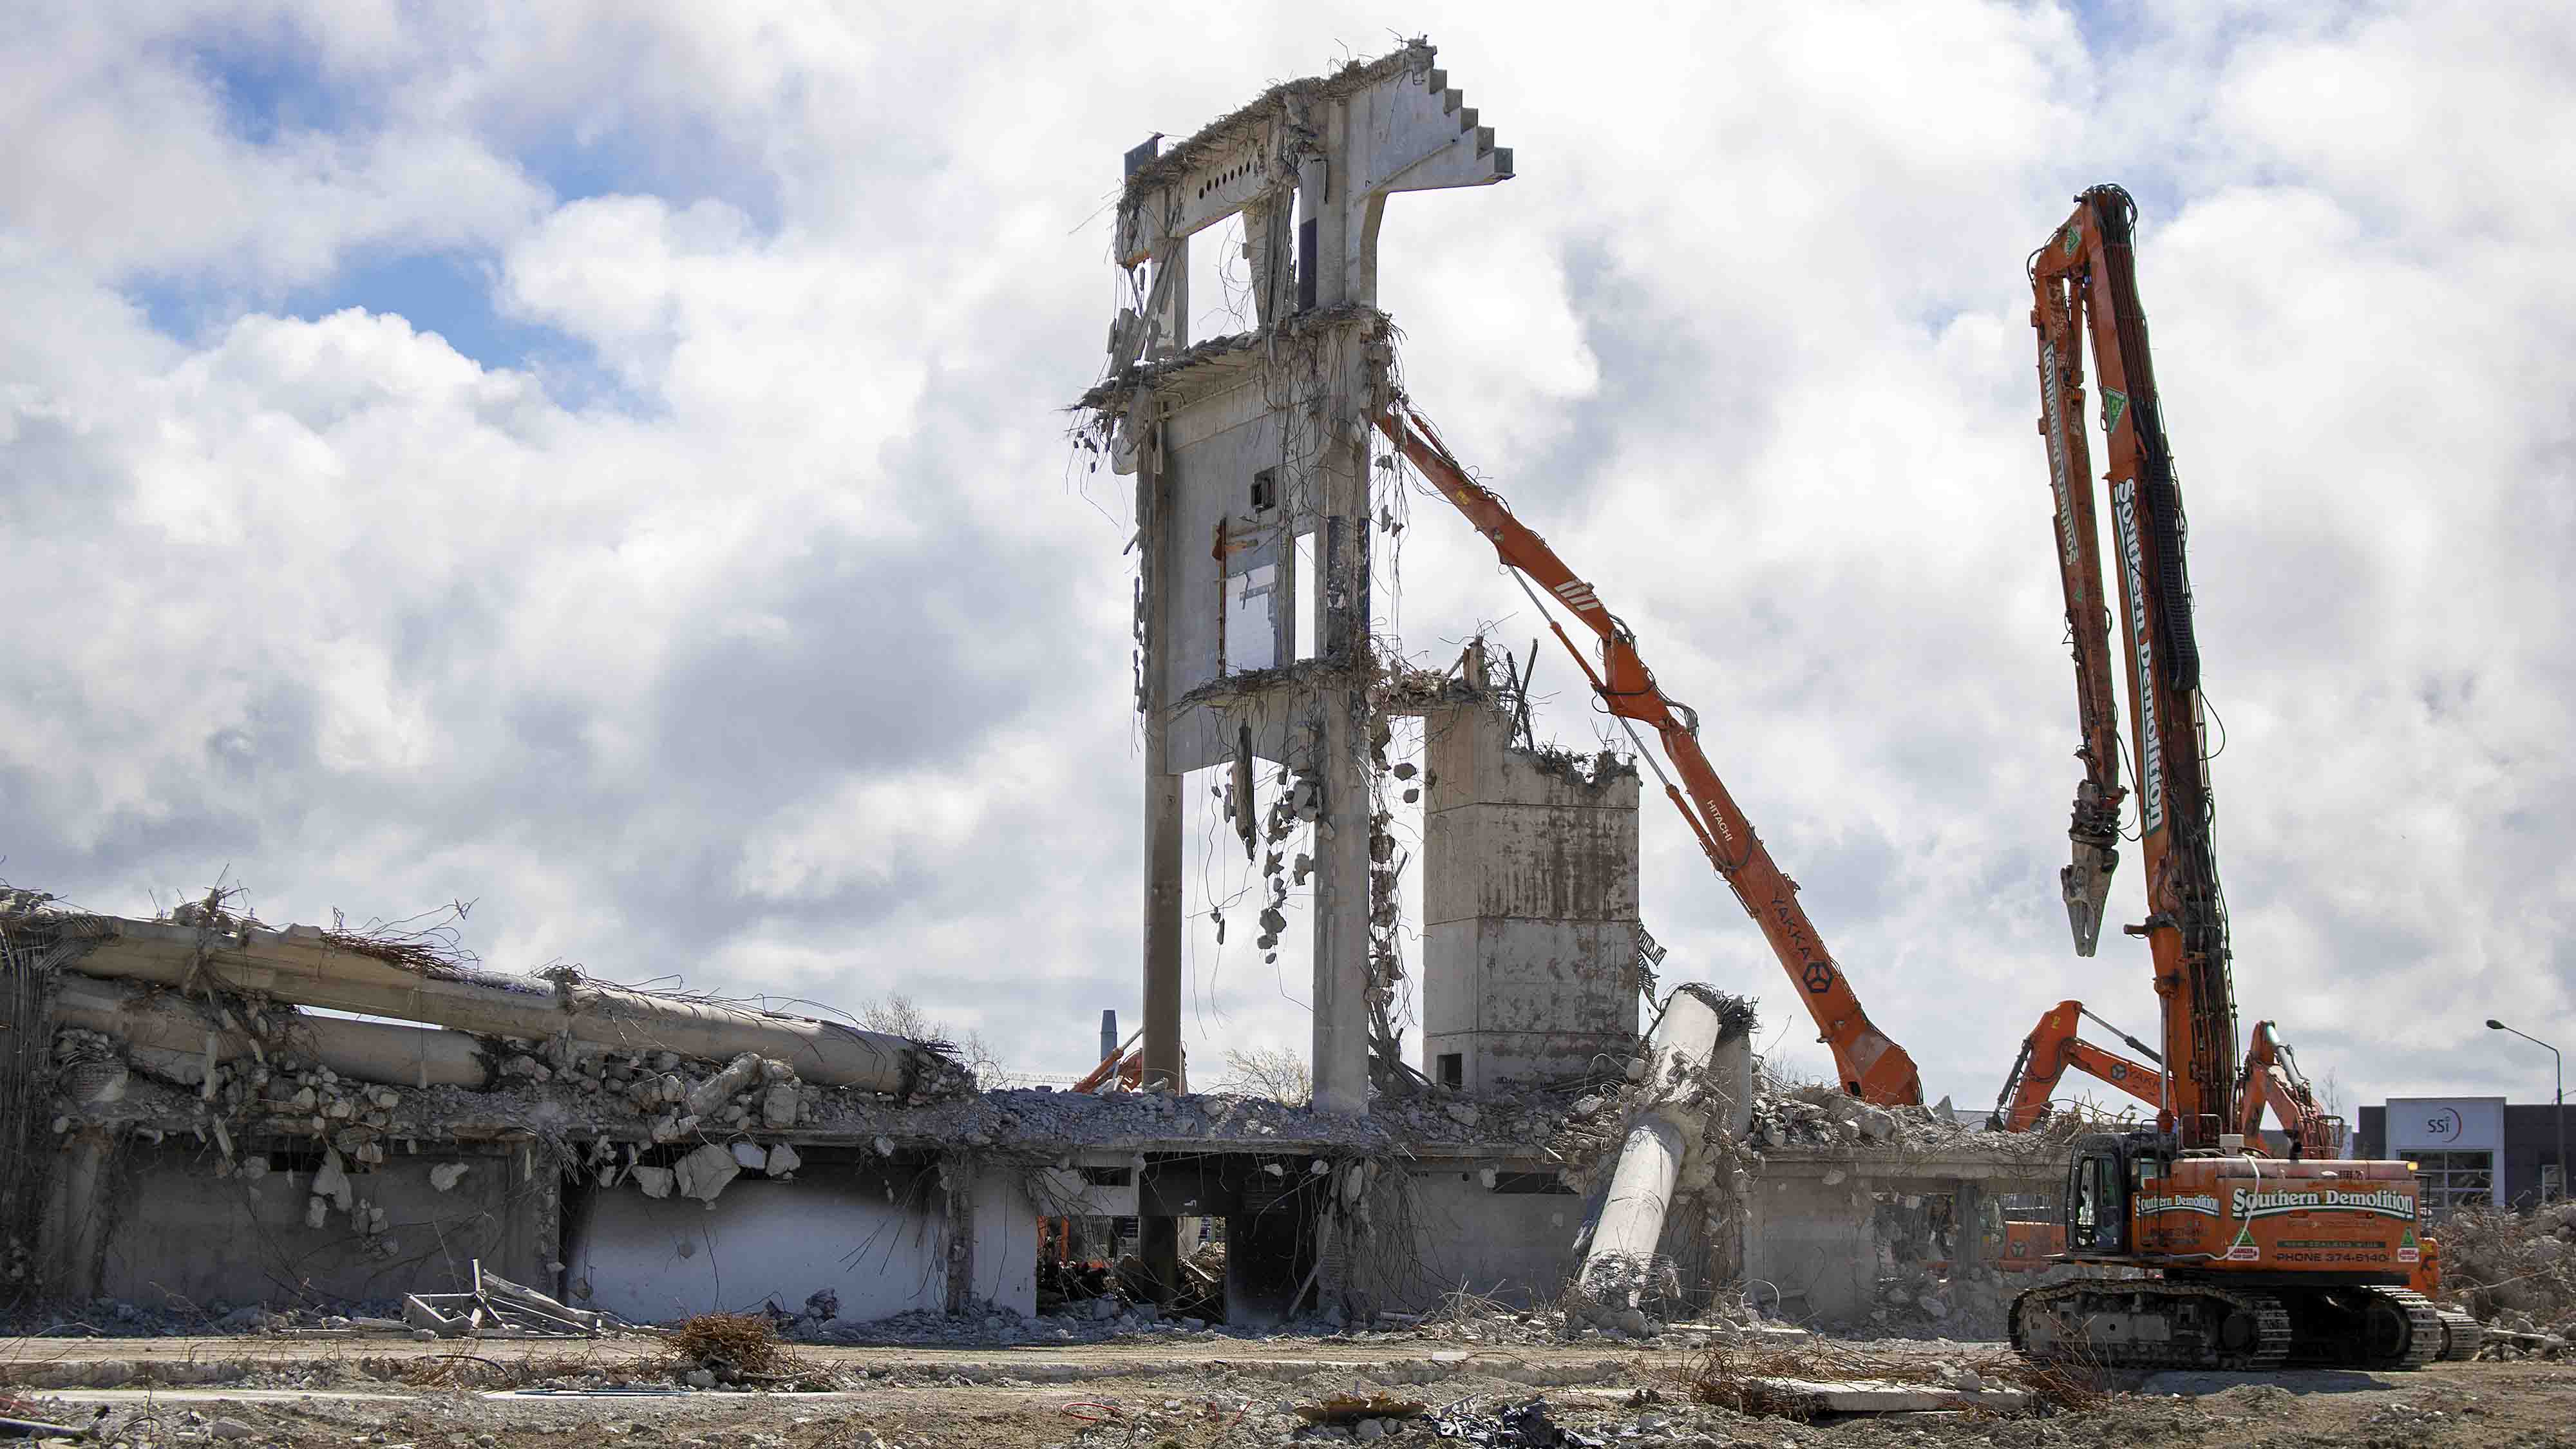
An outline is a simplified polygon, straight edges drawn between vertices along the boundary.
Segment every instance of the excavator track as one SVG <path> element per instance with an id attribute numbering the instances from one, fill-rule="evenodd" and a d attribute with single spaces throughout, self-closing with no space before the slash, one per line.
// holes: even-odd
<path id="1" fill-rule="evenodd" d="M 2473 1316 L 2457 1309 L 2439 1308 L 2437 1312 L 2443 1331 L 2439 1358 L 2444 1361 L 2462 1361 L 2474 1358 L 2482 1345 L 2484 1336 L 2483 1325 Z"/>
<path id="2" fill-rule="evenodd" d="M 2028 1290 L 2014 1300 L 2009 1317 L 2011 1343 L 2017 1352 L 2036 1361 L 2077 1363 L 2103 1368 L 2269 1370 L 2287 1362 L 2293 1343 L 2292 1317 L 2273 1294 L 2202 1283 L 2139 1278 L 2135 1280 L 2076 1280 Z M 2043 1314 L 2082 1333 L 2080 1339 L 2032 1332 L 2043 1325 Z"/>
<path id="3" fill-rule="evenodd" d="M 2368 1292 L 2395 1305 L 2406 1315 L 2408 1334 L 2404 1349 L 2393 1355 L 2376 1355 L 2365 1363 L 2368 1368 L 2415 1369 L 2442 1356 L 2447 1337 L 2437 1305 L 2423 1295 L 2410 1289 L 2394 1287 L 2372 1287 Z"/>

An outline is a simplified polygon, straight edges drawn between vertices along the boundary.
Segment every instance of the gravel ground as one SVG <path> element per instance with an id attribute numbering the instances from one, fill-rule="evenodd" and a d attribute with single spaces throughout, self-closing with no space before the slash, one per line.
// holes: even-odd
<path id="1" fill-rule="evenodd" d="M 129 1376 L 117 1387 L 17 1388 L 11 1413 L 95 1429 L 95 1445 L 399 1446 L 421 1449 L 526 1449 L 530 1446 L 632 1445 L 650 1449 L 1333 1449 L 1369 1441 L 1384 1449 L 1515 1449 L 1475 1438 L 1498 1410 L 1543 1394 L 1554 1422 L 1616 1449 L 1726 1449 L 1885 1444 L 2344 1446 L 2576 1444 L 2576 1367 L 2534 1363 L 2444 1364 L 2404 1375 L 2325 1371 L 2258 1376 L 2170 1375 L 2011 1417 L 1979 1413 L 1908 1414 L 1805 1424 L 1691 1403 L 1688 1382 L 1706 1354 L 1538 1345 L 1469 1351 L 1443 1345 L 1303 1340 L 1091 1345 L 1008 1351 L 799 1347 L 812 1381 L 841 1385 L 830 1393 L 677 1391 L 649 1350 L 616 1343 L 571 1357 L 556 1343 L 485 1343 L 471 1346 L 242 1340 L 188 1341 L 203 1351 L 135 1364 L 130 1344 L 20 1339 L 0 1353 L 0 1377 L 106 1379 L 193 1364 L 228 1376 L 224 1382 L 172 1388 Z M 1427 1420 L 1392 1411 L 1354 1429 L 1310 1427 L 1294 1409 L 1343 1393 L 1385 1393 L 1439 1410 L 1463 1403 L 1467 1436 L 1441 1439 Z M 1832 1342 L 1835 1371 L 1859 1364 L 1900 1377 L 1920 1377 L 1931 1363 L 1993 1356 L 1996 1345 Z"/>

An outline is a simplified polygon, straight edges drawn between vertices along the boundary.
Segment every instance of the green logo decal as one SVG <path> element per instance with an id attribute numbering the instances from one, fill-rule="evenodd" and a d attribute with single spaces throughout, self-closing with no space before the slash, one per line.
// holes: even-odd
<path id="1" fill-rule="evenodd" d="M 2240 1231 L 2226 1255 L 2227 1259 L 2233 1261 L 2251 1261 L 2259 1258 L 2259 1249 L 2250 1232 L 2250 1224 L 2240 1227 Z"/>
<path id="2" fill-rule="evenodd" d="M 2115 430 L 2125 412 L 2128 400 L 2122 392 L 2105 388 L 2104 393 L 2103 427 L 2106 434 Z"/>
<path id="3" fill-rule="evenodd" d="M 2061 247 L 2066 254 L 2072 255 L 2079 249 L 2081 242 L 2080 225 L 2071 221 L 2061 232 Z"/>
<path id="4" fill-rule="evenodd" d="M 2402 1234 L 2397 1255 L 2398 1261 L 2410 1263 L 2419 1261 L 2421 1254 L 2420 1241 L 2413 1229 L 2409 1227 Z"/>

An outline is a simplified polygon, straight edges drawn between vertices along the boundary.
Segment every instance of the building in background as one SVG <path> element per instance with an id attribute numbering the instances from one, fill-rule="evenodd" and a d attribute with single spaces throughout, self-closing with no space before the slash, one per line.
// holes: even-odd
<path id="1" fill-rule="evenodd" d="M 2361 1107 L 2356 1155 L 2363 1158 L 2393 1157 L 2416 1163 L 2428 1214 L 2438 1218 L 2464 1202 L 2525 1208 L 2562 1195 L 2557 1109 L 2553 1104 L 2509 1104 L 2501 1097 L 2390 1098 L 2384 1105 Z"/>

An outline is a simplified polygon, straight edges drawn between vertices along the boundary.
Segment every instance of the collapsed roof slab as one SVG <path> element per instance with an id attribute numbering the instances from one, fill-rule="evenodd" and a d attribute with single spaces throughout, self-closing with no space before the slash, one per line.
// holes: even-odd
<path id="1" fill-rule="evenodd" d="M 623 1050 L 666 1050 L 692 1058 L 729 1059 L 746 1051 L 787 1063 L 808 1083 L 895 1094 L 948 1090 L 963 1083 L 963 1070 L 933 1046 L 882 1033 L 717 1002 L 653 994 L 577 978 L 541 979 L 417 959 L 420 953 L 321 928 L 193 925 L 101 916 L 35 917 L 64 938 L 86 943 L 73 963 L 84 975 L 186 988 L 213 988 L 266 995 L 295 1004 L 433 1024 L 467 1032 L 541 1040 L 558 1037 Z"/>

